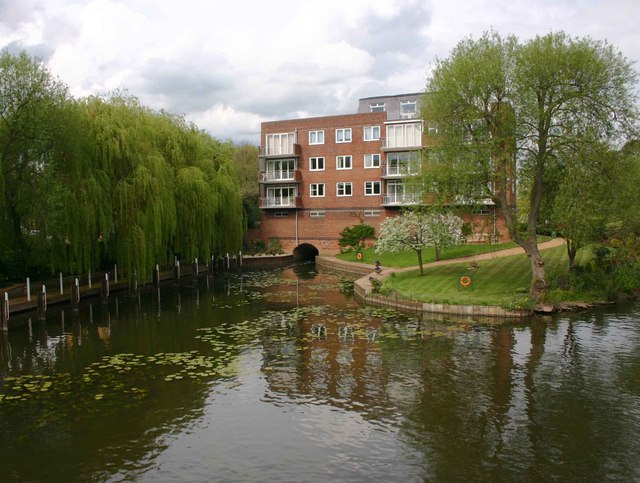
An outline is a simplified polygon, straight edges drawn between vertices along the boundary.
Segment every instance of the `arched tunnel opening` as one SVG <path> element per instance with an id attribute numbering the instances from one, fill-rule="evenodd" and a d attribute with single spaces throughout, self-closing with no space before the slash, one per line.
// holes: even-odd
<path id="1" fill-rule="evenodd" d="M 293 250 L 293 254 L 294 260 L 314 260 L 317 255 L 319 255 L 319 252 L 317 248 L 311 244 L 303 243 L 298 246 Z"/>

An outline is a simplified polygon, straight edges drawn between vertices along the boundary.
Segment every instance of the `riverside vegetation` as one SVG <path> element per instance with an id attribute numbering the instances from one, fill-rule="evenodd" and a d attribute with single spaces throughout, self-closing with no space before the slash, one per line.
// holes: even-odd
<path id="1" fill-rule="evenodd" d="M 234 146 L 229 142 L 218 141 L 181 117 L 162 111 L 153 111 L 124 91 L 78 99 L 71 97 L 67 87 L 49 73 L 42 63 L 24 54 L 13 55 L 5 51 L 0 54 L 0 253 L 0 278 L 21 278 L 27 273 L 81 273 L 117 262 L 125 279 L 137 272 L 140 281 L 150 279 L 155 263 L 170 263 L 175 257 L 190 260 L 241 248 L 245 225 L 239 177 L 234 159 Z"/>

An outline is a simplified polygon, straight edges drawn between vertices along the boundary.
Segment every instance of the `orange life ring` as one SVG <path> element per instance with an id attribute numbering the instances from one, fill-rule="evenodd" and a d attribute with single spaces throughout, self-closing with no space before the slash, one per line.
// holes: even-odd
<path id="1" fill-rule="evenodd" d="M 459 281 L 461 286 L 466 287 L 468 287 L 471 283 L 472 281 L 470 277 L 466 275 L 462 276 L 461 276 Z"/>
<path id="2" fill-rule="evenodd" d="M 356 256 L 357 258 L 357 260 L 361 261 L 363 257 L 363 256 L 362 252 L 358 252 Z"/>

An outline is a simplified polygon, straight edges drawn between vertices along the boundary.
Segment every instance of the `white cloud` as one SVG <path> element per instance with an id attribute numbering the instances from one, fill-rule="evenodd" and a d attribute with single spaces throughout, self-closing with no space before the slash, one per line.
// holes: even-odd
<path id="1" fill-rule="evenodd" d="M 264 120 L 302 116 L 314 116 L 355 111 L 358 97 L 418 91 L 425 87 L 427 74 L 436 55 L 444 58 L 463 36 L 477 36 L 490 27 L 504 34 L 513 33 L 523 39 L 561 29 L 571 34 L 609 40 L 633 60 L 640 60 L 640 32 L 634 24 L 640 13 L 638 0 L 579 0 L 560 2 L 553 0 L 445 0 L 323 0 L 280 0 L 272 2 L 169 0 L 0 0 L 0 47 L 23 48 L 45 59 L 53 73 L 61 78 L 77 96 L 101 93 L 123 87 L 149 106 L 183 114 L 217 136 L 258 141 L 259 123 Z"/>

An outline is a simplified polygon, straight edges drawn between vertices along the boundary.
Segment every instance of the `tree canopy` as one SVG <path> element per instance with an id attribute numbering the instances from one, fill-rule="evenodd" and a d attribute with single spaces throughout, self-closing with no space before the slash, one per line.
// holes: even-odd
<path id="1" fill-rule="evenodd" d="M 377 253 L 388 252 L 396 253 L 408 249 L 412 250 L 416 253 L 421 275 L 424 274 L 422 254 L 424 247 L 434 246 L 436 250 L 436 259 L 440 258 L 441 249 L 458 243 L 462 240 L 462 219 L 450 213 L 441 213 L 418 210 L 409 210 L 399 215 L 385 219 L 381 224 L 380 231 L 375 250 Z"/>
<path id="2" fill-rule="evenodd" d="M 635 134 L 638 116 L 635 89 L 637 76 L 631 64 L 617 49 L 605 42 L 584 38 L 573 38 L 562 32 L 551 33 L 522 43 L 513 36 L 504 37 L 490 31 L 476 40 L 469 38 L 460 42 L 448 58 L 439 60 L 428 84 L 423 104 L 424 118 L 439 125 L 438 142 L 429 155 L 431 169 L 426 170 L 429 182 L 441 199 L 450 201 L 453 196 L 491 199 L 499 206 L 511 236 L 525 251 L 530 259 L 532 274 L 530 295 L 535 301 L 543 297 L 547 286 L 544 264 L 537 247 L 536 238 L 543 202 L 553 204 L 563 174 L 576 173 L 587 165 L 600 162 L 598 157 L 584 154 L 598 152 L 602 147 L 615 148 Z M 518 225 L 518 208 L 515 195 L 515 187 L 526 196 L 527 216 L 523 232 Z"/>
<path id="3" fill-rule="evenodd" d="M 149 279 L 156 263 L 168 263 L 176 257 L 192 260 L 196 258 L 206 259 L 212 253 L 235 250 L 241 247 L 244 225 L 242 205 L 233 144 L 216 140 L 179 116 L 146 108 L 134 97 L 125 92 L 116 92 L 106 96 L 73 99 L 68 95 L 66 87 L 52 77 L 40 62 L 23 54 L 15 57 L 3 51 L 0 61 L 0 221 L 2 228 L 0 235 L 0 272 L 23 276 L 28 267 L 77 273 L 116 262 L 125 276 L 131 276 L 136 270 L 141 280 Z"/>

